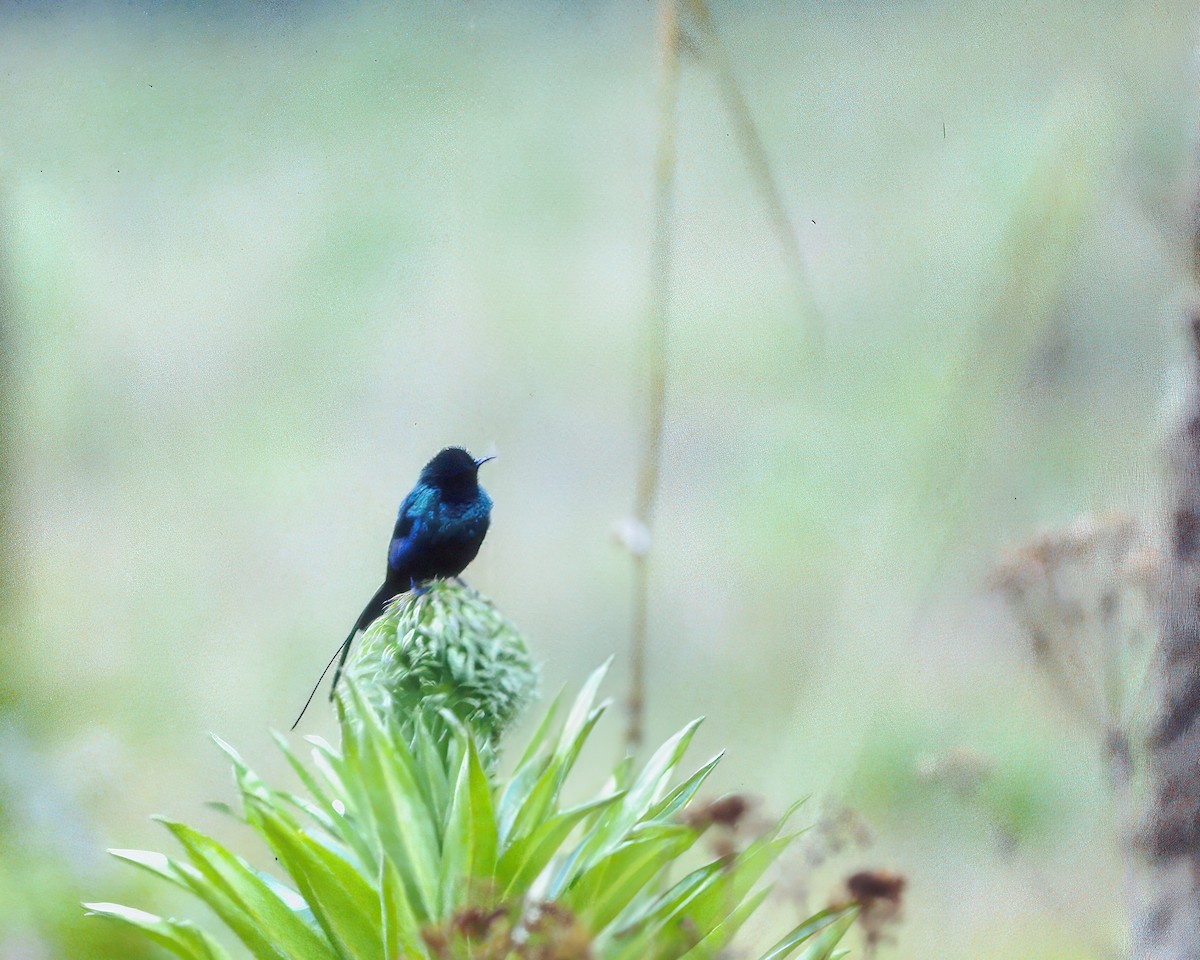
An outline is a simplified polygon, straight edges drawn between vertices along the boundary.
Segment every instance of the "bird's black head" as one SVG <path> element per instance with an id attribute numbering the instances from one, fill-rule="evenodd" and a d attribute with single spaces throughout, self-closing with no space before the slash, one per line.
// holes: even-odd
<path id="1" fill-rule="evenodd" d="M 493 457 L 487 457 L 476 460 L 463 448 L 449 447 L 442 450 L 424 466 L 419 478 L 420 482 L 437 488 L 445 495 L 454 499 L 468 499 L 474 496 L 478 490 L 477 475 L 479 466 Z"/>

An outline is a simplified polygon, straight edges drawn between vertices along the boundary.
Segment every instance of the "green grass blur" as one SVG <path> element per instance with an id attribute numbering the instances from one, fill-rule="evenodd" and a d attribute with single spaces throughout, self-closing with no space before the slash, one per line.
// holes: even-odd
<path id="1" fill-rule="evenodd" d="M 10 516 L 0 715 L 0 958 L 147 956 L 80 915 L 79 899 L 141 902 L 105 847 L 162 847 L 156 812 L 239 838 L 203 801 L 232 797 L 223 760 L 204 735 L 217 731 L 266 774 L 282 775 L 266 730 L 286 727 L 380 575 L 394 509 L 428 456 L 449 442 L 501 454 L 484 475 L 497 505 L 491 534 L 468 576 L 532 637 L 551 691 L 617 653 L 614 688 L 626 677 L 630 568 L 609 530 L 630 509 L 639 448 L 655 114 L 654 12 L 648 3 L 23 4 L 0 8 L 0 277 L 10 294 L 4 405 Z M 695 757 L 728 746 L 719 785 L 762 794 L 775 806 L 804 793 L 852 805 L 872 824 L 876 846 L 845 859 L 845 871 L 881 862 L 910 875 L 906 919 L 884 957 L 1099 958 L 1121 941 L 1120 867 L 1100 758 L 1036 674 L 1008 615 L 983 583 L 1002 545 L 1091 509 L 1155 510 L 1164 401 L 1170 397 L 1187 263 L 1193 31 L 1185 3 L 770 3 L 713 8 L 790 210 L 827 329 L 828 359 L 818 382 L 806 362 L 792 282 L 707 69 L 684 62 L 666 459 L 653 555 L 648 741 L 705 713 Z M 984 804 L 965 808 L 915 776 L 917 757 L 964 745 L 988 753 L 997 765 Z M 321 701 L 304 728 L 329 734 L 334 723 Z"/>

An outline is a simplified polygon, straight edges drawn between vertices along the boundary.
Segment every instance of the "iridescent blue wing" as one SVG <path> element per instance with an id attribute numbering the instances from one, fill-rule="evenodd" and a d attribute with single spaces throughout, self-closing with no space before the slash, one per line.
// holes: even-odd
<path id="1" fill-rule="evenodd" d="M 416 489 L 408 494 L 400 506 L 392 537 L 393 542 L 405 538 L 411 531 L 414 523 L 416 511 L 414 509 L 416 497 Z"/>
<path id="2" fill-rule="evenodd" d="M 388 566 L 390 570 L 401 570 L 408 560 L 408 554 L 419 534 L 422 526 L 420 519 L 420 506 L 417 502 L 417 491 L 415 490 L 405 498 L 399 510 L 388 552 Z"/>

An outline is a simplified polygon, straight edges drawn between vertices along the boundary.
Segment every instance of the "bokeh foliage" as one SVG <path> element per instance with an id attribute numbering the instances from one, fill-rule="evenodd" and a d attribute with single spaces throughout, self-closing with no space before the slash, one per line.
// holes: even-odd
<path id="1" fill-rule="evenodd" d="M 545 644 L 553 686 L 622 647 L 626 566 L 607 541 L 609 522 L 628 510 L 639 429 L 633 389 L 648 237 L 653 103 L 653 21 L 645 4 L 490 5 L 446 4 L 9 5 L 0 11 L 0 211 L 15 321 L 6 338 L 6 434 L 23 602 L 5 606 L 4 674 L 22 695 L 3 716 L 5 855 L 0 930 L 21 949 L 86 956 L 74 901 L 121 882 L 97 854 L 106 845 L 151 844 L 144 814 L 217 793 L 224 771 L 200 746 L 200 730 L 244 731 L 248 753 L 268 720 L 284 726 L 381 571 L 385 529 L 415 467 L 446 442 L 499 446 L 496 525 L 470 576 Z M 1089 748 L 1030 672 L 1012 624 L 979 587 L 1001 544 L 1087 507 L 1153 505 L 1155 423 L 1175 349 L 1169 303 L 1183 274 L 1189 5 L 1043 1 L 1019 9 L 977 3 L 717 4 L 715 12 L 780 178 L 829 330 L 829 366 L 818 391 L 801 382 L 793 289 L 705 73 L 686 63 L 681 123 L 678 264 L 663 497 L 653 578 L 651 738 L 703 710 L 711 719 L 699 736 L 740 746 L 721 771 L 726 783 L 765 782 L 772 797 L 832 788 L 866 811 L 922 895 L 909 911 L 904 947 L 927 956 L 1030 957 L 1028 916 L 1051 917 L 1064 934 L 1043 955 L 1091 953 L 1094 931 L 1114 925 L 1117 866 L 1095 839 L 1105 822 L 1106 788 Z M 1000 764 L 996 803 L 1057 853 L 1013 856 L 901 778 L 898 805 L 881 772 L 911 773 L 914 755 L 978 741 Z M 1020 242 L 1037 223 L 1064 223 L 1040 247 Z M 1068 861 L 1094 879 L 1084 896 Z"/>

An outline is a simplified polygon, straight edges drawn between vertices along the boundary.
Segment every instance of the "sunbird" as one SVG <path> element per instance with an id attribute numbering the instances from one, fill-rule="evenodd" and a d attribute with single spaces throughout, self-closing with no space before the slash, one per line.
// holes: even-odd
<path id="1" fill-rule="evenodd" d="M 449 447 L 442 450 L 424 466 L 416 484 L 402 502 L 389 546 L 384 582 L 367 604 L 322 674 L 291 729 L 295 729 L 329 668 L 337 663 L 330 690 L 332 700 L 354 639 L 380 616 L 389 602 L 406 591 L 423 592 L 422 584 L 435 579 L 457 577 L 477 555 L 489 527 L 492 500 L 478 482 L 478 469 L 494 456 L 474 458 L 463 448 Z"/>

